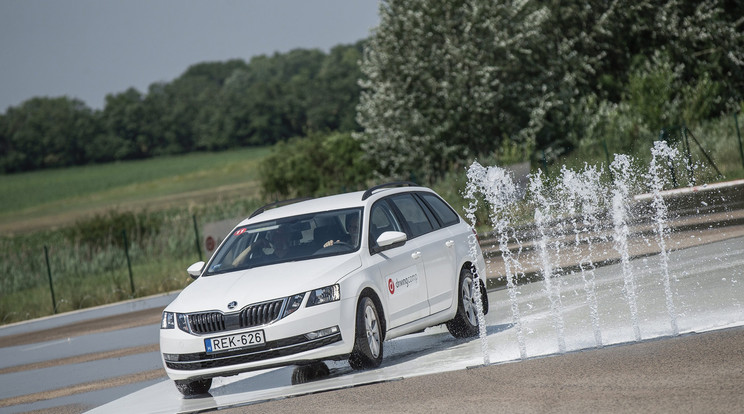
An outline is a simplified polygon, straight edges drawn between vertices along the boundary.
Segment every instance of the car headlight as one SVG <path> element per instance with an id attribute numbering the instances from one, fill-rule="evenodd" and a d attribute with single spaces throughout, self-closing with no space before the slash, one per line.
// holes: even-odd
<path id="1" fill-rule="evenodd" d="M 172 312 L 163 312 L 162 314 L 161 325 L 161 329 L 171 329 L 175 328 L 175 314 Z"/>
<path id="2" fill-rule="evenodd" d="M 340 300 L 340 287 L 337 283 L 336 285 L 329 286 L 311 291 L 307 303 L 307 307 L 323 304 Z"/>
<path id="3" fill-rule="evenodd" d="M 305 294 L 306 293 L 302 293 L 289 297 L 287 302 L 282 318 L 286 317 L 295 311 L 300 307 Z"/>
<path id="4" fill-rule="evenodd" d="M 170 312 L 165 311 L 162 315 L 161 324 L 161 329 L 174 329 L 176 325 L 181 330 L 185 332 L 189 332 L 188 323 L 188 318 L 186 314 Z"/>

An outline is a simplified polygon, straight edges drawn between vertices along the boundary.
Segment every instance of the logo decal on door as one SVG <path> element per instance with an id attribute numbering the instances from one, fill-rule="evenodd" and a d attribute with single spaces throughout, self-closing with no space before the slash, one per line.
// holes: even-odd
<path id="1" fill-rule="evenodd" d="M 412 292 L 419 287 L 419 278 L 416 267 L 412 266 L 389 276 L 387 283 L 390 295 L 399 294 L 404 294 L 407 292 Z"/>

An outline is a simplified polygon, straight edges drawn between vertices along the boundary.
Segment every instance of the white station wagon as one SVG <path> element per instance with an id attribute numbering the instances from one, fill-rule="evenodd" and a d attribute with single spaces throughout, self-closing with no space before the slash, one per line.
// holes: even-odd
<path id="1" fill-rule="evenodd" d="M 258 210 L 232 230 L 207 263 L 197 262 L 187 272 L 196 279 L 163 311 L 160 335 L 160 347 L 166 372 L 184 395 L 204 394 L 209 390 L 213 377 L 234 375 L 242 372 L 286 365 L 308 366 L 326 360 L 347 360 L 353 369 L 376 368 L 382 363 L 384 341 L 444 323 L 454 337 L 471 337 L 479 333 L 474 296 L 474 268 L 486 269 L 479 246 L 474 258 L 468 240 L 474 232 L 445 201 L 430 189 L 410 183 L 388 183 L 368 190 L 297 202 L 270 209 L 266 206 Z M 482 281 L 480 287 L 484 313 L 489 309 Z"/>

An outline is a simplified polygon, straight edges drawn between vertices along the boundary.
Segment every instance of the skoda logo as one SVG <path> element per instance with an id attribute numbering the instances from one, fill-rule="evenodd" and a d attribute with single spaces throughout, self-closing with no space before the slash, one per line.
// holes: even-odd
<path id="1" fill-rule="evenodd" d="M 235 301 L 230 302 L 227 306 L 229 310 L 230 308 L 231 310 L 235 308 L 236 307 L 238 303 Z"/>

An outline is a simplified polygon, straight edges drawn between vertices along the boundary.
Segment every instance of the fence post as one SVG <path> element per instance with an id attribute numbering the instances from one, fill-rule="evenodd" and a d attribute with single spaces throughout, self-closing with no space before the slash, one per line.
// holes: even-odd
<path id="1" fill-rule="evenodd" d="M 674 188 L 679 188 L 678 184 L 675 171 L 672 163 L 672 159 L 670 158 L 671 159 L 667 160 L 668 165 L 667 165 L 672 179 L 672 183 Z M 663 141 L 667 142 L 669 141 L 669 137 L 668 133 L 665 129 L 661 129 L 659 137 L 659 141 Z"/>
<path id="2" fill-rule="evenodd" d="M 193 218 L 193 223 L 195 234 L 195 243 L 197 251 L 199 257 L 199 261 L 203 261 L 200 245 L 198 228 L 196 219 L 196 215 L 195 214 L 191 217 Z"/>
<path id="3" fill-rule="evenodd" d="M 48 251 L 48 247 L 44 244 L 44 248 L 47 270 L 48 276 L 51 294 L 54 314 L 58 313 L 57 312 L 56 300 L 55 295 L 53 288 L 52 277 L 50 266 Z"/>
<path id="4" fill-rule="evenodd" d="M 741 136 L 738 123 L 738 115 L 735 111 L 734 116 L 734 117 L 736 128 L 739 145 L 740 152 L 740 156 L 742 161 L 742 165 L 744 168 L 744 150 Z"/>
<path id="5" fill-rule="evenodd" d="M 605 154 L 608 167 L 611 164 L 610 157 L 607 144 L 606 141 L 606 139 L 603 139 L 602 142 Z"/>
<path id="6" fill-rule="evenodd" d="M 125 254 L 127 261 L 130 283 L 131 292 L 132 296 L 134 296 L 135 290 L 133 279 L 133 275 L 131 267 L 131 263 L 129 254 L 128 249 L 128 242 L 126 234 L 126 229 L 122 230 Z"/>
<path id="7" fill-rule="evenodd" d="M 694 187 L 695 183 L 693 168 L 691 153 L 689 142 L 686 131 L 687 131 L 687 128 L 684 124 L 681 128 L 682 137 L 683 137 L 684 146 L 686 153 L 687 164 L 688 176 L 688 184 Z"/>

